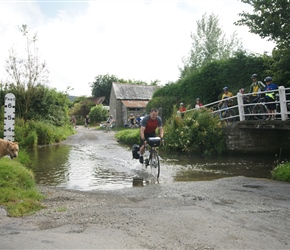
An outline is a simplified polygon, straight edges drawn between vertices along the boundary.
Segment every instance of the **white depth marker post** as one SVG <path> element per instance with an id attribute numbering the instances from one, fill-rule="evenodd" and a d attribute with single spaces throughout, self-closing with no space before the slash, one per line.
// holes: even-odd
<path id="1" fill-rule="evenodd" d="M 15 115 L 15 98 L 14 94 L 10 93 L 7 93 L 5 96 L 5 101 L 4 108 L 5 106 L 4 113 L 4 139 L 7 140 L 14 142 L 14 133 Z"/>

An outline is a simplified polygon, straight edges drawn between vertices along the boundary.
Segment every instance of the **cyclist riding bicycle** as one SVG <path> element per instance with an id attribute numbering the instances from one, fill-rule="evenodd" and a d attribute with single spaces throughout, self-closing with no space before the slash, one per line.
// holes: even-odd
<path id="1" fill-rule="evenodd" d="M 140 131 L 140 155 L 139 162 L 143 164 L 143 155 L 145 151 L 145 141 L 147 141 L 149 137 L 156 137 L 156 130 L 158 127 L 159 136 L 163 143 L 163 136 L 164 134 L 162 125 L 162 121 L 161 117 L 158 116 L 158 109 L 152 108 L 149 115 L 147 115 L 142 119 Z"/>
<path id="2" fill-rule="evenodd" d="M 112 124 L 116 121 L 113 119 L 113 115 L 110 115 L 109 118 L 108 118 L 105 126 L 106 126 L 105 130 L 107 133 L 110 128 L 111 127 L 114 125 Z"/>
<path id="3" fill-rule="evenodd" d="M 134 113 L 131 113 L 128 119 L 129 124 L 129 128 L 135 128 L 136 126 L 136 119 L 134 115 L 132 114 Z"/>

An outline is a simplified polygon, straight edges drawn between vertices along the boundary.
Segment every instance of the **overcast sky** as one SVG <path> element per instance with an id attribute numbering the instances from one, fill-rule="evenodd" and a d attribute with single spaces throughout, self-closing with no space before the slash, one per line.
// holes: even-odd
<path id="1" fill-rule="evenodd" d="M 89 83 L 93 82 L 96 76 L 107 74 L 126 79 L 148 81 L 160 80 L 162 84 L 177 80 L 179 75 L 178 66 L 182 66 L 182 58 L 187 56 L 191 46 L 190 34 L 196 32 L 196 21 L 201 19 L 204 13 L 218 15 L 220 25 L 229 38 L 235 30 L 245 49 L 255 53 L 271 52 L 274 47 L 273 43 L 263 40 L 259 36 L 249 33 L 247 27 L 240 27 L 232 24 L 239 19 L 238 14 L 244 10 L 251 11 L 251 6 L 240 2 L 240 0 L 186 0 L 182 1 L 164 0 L 106 0 L 84 1 L 26 1 L 0 0 L 0 80 L 5 81 L 6 77 L 4 69 L 5 61 L 8 57 L 10 48 L 14 47 L 19 54 L 24 53 L 26 43 L 18 28 L 23 24 L 27 24 L 31 33 L 38 32 L 37 46 L 40 52 L 40 60 L 46 61 L 50 74 L 50 86 L 64 92 L 68 86 L 75 88 L 68 94 L 73 95 L 91 95 L 91 89 Z"/>

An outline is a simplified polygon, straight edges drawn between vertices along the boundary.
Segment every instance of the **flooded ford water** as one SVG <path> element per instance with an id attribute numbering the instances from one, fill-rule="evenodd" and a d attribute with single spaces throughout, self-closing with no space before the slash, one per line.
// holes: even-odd
<path id="1" fill-rule="evenodd" d="M 54 186 L 77 190 L 106 190 L 119 189 L 127 187 L 132 187 L 132 182 L 133 178 L 138 178 L 149 179 L 151 174 L 149 168 L 145 169 L 139 161 L 132 158 L 131 149 L 127 146 L 122 145 L 117 142 L 114 136 L 114 132 L 105 133 L 101 131 L 79 127 L 76 134 L 68 138 L 67 140 L 56 145 L 39 147 L 29 152 L 32 160 L 31 168 L 35 174 L 37 183 L 50 186 Z M 220 178 L 235 176 L 241 176 L 261 178 L 269 178 L 274 165 L 275 156 L 244 157 L 246 156 L 204 158 L 196 156 L 187 156 L 183 154 L 171 154 L 167 155 L 161 152 L 161 158 L 160 162 L 161 168 L 159 183 L 166 182 L 212 180 Z"/>

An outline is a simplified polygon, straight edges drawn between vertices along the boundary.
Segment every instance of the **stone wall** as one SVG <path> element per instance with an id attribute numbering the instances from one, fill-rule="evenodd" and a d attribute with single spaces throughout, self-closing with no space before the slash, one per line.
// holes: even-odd
<path id="1" fill-rule="evenodd" d="M 279 154 L 282 152 L 283 154 L 290 153 L 290 121 L 278 121 L 246 121 L 235 123 L 228 125 L 225 129 L 227 136 L 227 143 L 229 151 L 233 153 L 249 153 L 258 154 L 256 153 L 265 154 L 269 153 L 274 154 Z"/>

